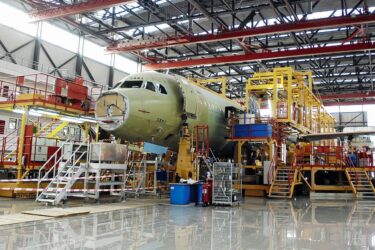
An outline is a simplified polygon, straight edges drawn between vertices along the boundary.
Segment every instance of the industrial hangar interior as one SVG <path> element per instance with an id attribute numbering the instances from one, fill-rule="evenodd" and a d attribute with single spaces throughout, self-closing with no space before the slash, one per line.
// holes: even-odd
<path id="1" fill-rule="evenodd" d="M 375 180 L 374 157 L 375 122 L 374 59 L 375 0 L 22 0 L 0 0 L 0 249 L 222 249 L 375 249 Z"/>

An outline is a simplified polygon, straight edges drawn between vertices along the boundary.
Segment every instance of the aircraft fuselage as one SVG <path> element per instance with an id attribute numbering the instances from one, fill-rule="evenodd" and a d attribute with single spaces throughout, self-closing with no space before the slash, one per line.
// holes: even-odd
<path id="1" fill-rule="evenodd" d="M 241 109 L 241 106 L 230 100 L 194 84 L 186 79 L 182 77 L 174 75 L 168 75 L 152 72 L 145 72 L 132 75 L 126 77 L 117 84 L 115 88 L 105 93 L 98 99 L 95 110 L 97 120 L 102 128 L 118 137 L 131 141 L 146 141 L 176 149 L 178 143 L 181 126 L 185 118 L 190 128 L 200 124 L 207 124 L 209 127 L 209 136 L 212 147 L 218 149 L 224 144 L 224 138 L 228 133 L 226 128 L 225 109 L 226 106 L 235 106 Z"/>

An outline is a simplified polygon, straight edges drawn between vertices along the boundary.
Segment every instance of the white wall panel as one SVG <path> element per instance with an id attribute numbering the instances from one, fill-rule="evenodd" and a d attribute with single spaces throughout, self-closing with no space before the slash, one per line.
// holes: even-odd
<path id="1" fill-rule="evenodd" d="M 114 78 L 113 76 L 114 80 L 114 84 L 121 80 L 122 79 L 129 74 L 126 74 L 126 73 L 115 69 L 114 72 Z"/>
<path id="2" fill-rule="evenodd" d="M 42 41 L 42 43 L 45 48 L 53 59 L 56 65 L 58 66 L 65 62 L 67 60 L 71 58 L 76 54 L 72 52 L 64 49 L 60 47 L 49 43 L 44 41 Z"/>
<path id="3" fill-rule="evenodd" d="M 18 64 L 29 67 L 32 67 L 33 63 L 34 49 L 35 45 L 35 41 L 34 41 L 29 44 L 13 53 L 12 52 L 12 57 L 14 57 Z"/>
<path id="4" fill-rule="evenodd" d="M 109 67 L 103 64 L 90 59 L 86 57 L 84 57 L 84 61 L 89 69 L 96 82 L 103 85 L 108 83 Z M 85 71 L 83 67 L 82 73 L 83 72 Z"/>
<path id="5" fill-rule="evenodd" d="M 54 67 L 49 60 L 47 56 L 41 48 L 41 50 L 39 60 L 39 70 L 42 72 L 49 72 L 53 70 L 54 68 Z"/>
<path id="6" fill-rule="evenodd" d="M 5 44 L 8 49 L 8 50 L 12 50 L 25 43 L 28 42 L 33 39 L 33 37 L 17 31 L 13 29 L 6 26 L 0 24 L 0 40 Z"/>
<path id="7" fill-rule="evenodd" d="M 24 44 L 34 39 L 33 37 L 20 32 L 16 30 L 0 24 L 0 39 L 3 43 L 9 52 Z M 31 64 L 33 57 L 34 42 L 32 42 L 25 47 L 14 53 L 13 54 L 14 59 L 18 62 L 24 64 L 25 66 L 28 61 L 30 65 Z M 0 55 L 5 55 L 5 51 L 1 48 L 0 49 Z"/>
<path id="8" fill-rule="evenodd" d="M 34 39 L 34 37 L 0 24 L 0 39 L 4 44 L 8 50 L 12 50 L 25 43 Z M 92 75 L 99 84 L 108 84 L 109 72 L 109 66 L 108 66 L 85 57 L 84 60 Z M 55 64 L 58 66 L 67 60 L 73 57 L 74 53 L 63 48 L 44 41 L 42 43 Z M 30 65 L 32 64 L 34 49 L 34 41 L 17 52 L 13 53 L 16 58 L 17 56 L 17 61 L 22 61 L 22 65 Z M 39 63 L 40 67 L 39 71 L 45 72 L 54 68 L 50 62 L 42 49 L 41 48 Z M 65 77 L 65 72 L 70 75 L 75 75 L 76 58 L 71 61 L 62 67 L 62 71 Z M 119 70 L 115 69 L 114 74 L 114 83 L 126 76 L 126 73 Z M 84 79 L 91 80 L 83 67 L 82 72 Z M 5 51 L 0 48 L 0 56 L 5 54 Z M 25 70 L 25 74 L 30 74 L 29 70 Z M 17 71 L 17 76 L 23 73 Z"/>
<path id="9" fill-rule="evenodd" d="M 42 41 L 42 43 L 47 52 L 54 62 L 57 67 L 58 67 L 65 62 L 70 59 L 76 54 L 72 52 L 64 49 L 60 47 L 49 43 L 44 41 Z M 75 68 L 76 58 L 60 68 L 63 75 L 64 76 L 74 76 L 75 74 Z M 43 63 L 41 60 L 40 63 L 42 64 L 51 65 L 45 55 L 43 58 Z M 43 50 L 41 50 L 41 54 L 45 54 Z"/>

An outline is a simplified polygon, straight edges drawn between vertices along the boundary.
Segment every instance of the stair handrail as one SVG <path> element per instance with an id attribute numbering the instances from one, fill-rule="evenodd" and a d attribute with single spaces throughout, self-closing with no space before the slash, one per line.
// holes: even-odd
<path id="1" fill-rule="evenodd" d="M 53 156 L 51 156 L 49 160 L 43 165 L 39 171 L 38 180 L 37 193 L 36 200 L 38 200 L 41 194 L 39 194 L 39 188 L 40 184 L 45 178 L 52 170 L 53 169 L 55 174 L 53 178 L 56 178 L 56 173 L 55 169 L 57 165 L 61 162 L 67 154 L 68 153 L 70 153 L 70 157 L 66 159 L 65 160 L 64 165 L 61 167 L 65 167 L 65 165 L 73 159 L 72 163 L 76 164 L 78 160 L 80 160 L 83 155 L 88 152 L 84 152 L 76 161 L 75 156 L 76 154 L 81 147 L 87 143 L 89 142 L 86 138 L 82 143 L 78 144 L 79 146 L 72 152 L 69 150 L 62 155 L 55 163 L 45 174 L 42 178 L 40 178 L 41 170 L 45 168 L 47 164 L 52 158 L 57 156 L 58 151 L 62 150 L 63 148 L 67 143 L 65 143 L 55 152 Z M 73 141 L 69 141 L 70 144 L 74 145 Z"/>
<path id="2" fill-rule="evenodd" d="M 17 136 L 12 137 L 7 143 L 8 136 L 9 137 L 14 133 L 16 133 L 17 134 L 18 130 L 16 129 L 11 132 L 7 134 L 8 135 L 2 137 L 2 152 L 1 161 L 4 162 L 5 158 L 5 156 L 6 144 L 10 142 L 11 140 L 15 138 L 17 139 L 15 143 L 11 145 L 17 145 L 19 136 L 15 135 Z"/>
<path id="3" fill-rule="evenodd" d="M 276 165 L 274 161 L 274 157 L 272 157 L 271 160 L 270 164 L 270 168 L 268 172 L 268 183 L 272 183 L 271 182 L 273 178 L 276 167 L 275 165 Z"/>
<path id="4" fill-rule="evenodd" d="M 210 172 L 210 173 L 214 173 L 212 171 L 211 164 L 206 157 L 203 156 L 202 158 L 208 168 Z M 216 160 L 215 162 L 217 162 Z"/>
<path id="5" fill-rule="evenodd" d="M 14 154 L 17 154 L 19 148 L 18 147 L 19 140 L 19 136 L 14 136 L 9 139 L 9 141 L 6 141 L 7 138 L 4 138 L 2 146 L 3 146 L 3 149 L 2 149 L 4 153 L 2 160 L 2 161 L 6 161 L 8 157 Z M 5 156 L 5 152 L 6 148 L 10 148 L 12 147 L 15 146 L 15 149 L 7 154 Z M 8 137 L 10 135 L 6 136 Z M 13 140 L 15 141 L 12 141 Z"/>
<path id="6" fill-rule="evenodd" d="M 288 183 L 290 188 L 292 181 L 292 177 L 291 174 L 292 176 L 292 171 L 288 170 L 287 169 L 288 173 Z M 294 181 L 294 176 L 295 170 L 294 168 L 293 177 L 293 183 Z"/>
<path id="7" fill-rule="evenodd" d="M 347 163 L 349 163 L 348 166 L 349 164 L 349 168 L 353 168 L 355 169 L 354 163 L 353 162 L 349 155 L 348 157 L 347 155 Z M 355 182 L 358 183 L 358 175 L 357 171 L 354 171 L 355 175 Z"/>
<path id="8" fill-rule="evenodd" d="M 53 120 L 44 126 L 40 128 L 40 129 L 37 133 L 37 137 L 38 137 L 43 133 L 49 130 L 53 125 L 57 123 L 57 121 L 59 120 L 55 119 Z"/>
<path id="9" fill-rule="evenodd" d="M 86 152 L 84 152 L 73 162 L 72 166 L 74 166 L 81 160 L 83 156 L 87 154 L 87 150 Z M 64 177 L 62 177 L 68 180 L 68 182 L 71 182 L 73 180 L 77 180 L 77 178 L 70 178 Z M 58 190 L 66 189 L 66 187 L 64 188 L 60 188 L 58 187 L 55 189 L 57 193 Z M 59 176 L 58 175 L 56 179 L 59 183 L 60 179 Z M 76 173 L 76 172 L 71 176 L 73 177 Z M 72 185 L 75 183 L 69 183 Z M 68 172 L 65 174 L 69 174 Z M 77 177 L 79 177 L 78 175 Z M 67 192 L 66 190 L 65 192 Z"/>
<path id="10" fill-rule="evenodd" d="M 85 139 L 82 143 L 78 144 L 78 146 L 72 153 L 71 151 L 70 157 L 66 159 L 63 166 L 61 167 L 65 167 L 66 164 L 70 162 L 72 162 L 73 166 L 75 166 L 81 158 L 81 157 L 87 153 L 87 151 L 82 153 L 76 160 L 75 156 L 84 144 L 85 146 L 87 142 L 87 139 Z M 69 151 L 68 151 L 63 155 L 65 156 Z"/>
<path id="11" fill-rule="evenodd" d="M 5 150 L 5 145 L 8 143 L 10 143 L 13 139 L 18 139 L 19 136 L 18 135 L 10 136 L 13 135 L 13 133 L 16 133 L 17 134 L 18 130 L 16 129 L 13 130 L 13 131 L 4 136 L 2 136 L 3 142 L 2 146 Z M 7 139 L 10 137 L 12 138 L 9 139 L 11 140 L 7 141 Z M 15 144 L 16 142 L 16 145 L 18 140 L 16 140 Z"/>
<path id="12" fill-rule="evenodd" d="M 65 185 L 69 185 L 68 187 L 60 188 L 59 185 L 60 179 L 58 175 L 54 178 L 57 182 L 57 186 L 54 190 L 56 194 L 55 198 L 54 199 L 54 204 L 58 204 L 78 178 L 77 173 L 81 174 L 82 173 L 78 171 L 73 173 L 69 179 L 68 178 L 69 177 L 68 175 L 72 173 L 68 171 L 67 171 L 64 177 L 66 179 L 67 179 L 67 184 Z M 76 160 L 74 156 L 75 161 L 73 161 L 72 166 L 73 167 L 81 160 L 83 156 L 87 154 L 87 151 L 84 151 Z M 77 150 L 76 150 L 71 154 L 74 155 L 77 153 Z M 83 143 L 76 149 L 80 149 L 84 143 Z M 59 193 L 58 192 L 58 191 L 64 191 Z M 70 160 L 72 158 L 71 156 Z M 42 192 L 41 196 L 43 194 Z M 47 189 L 48 191 L 48 186 Z"/>
<path id="13" fill-rule="evenodd" d="M 2 144 L 1 155 L 1 162 L 4 162 L 5 152 L 5 146 L 6 140 L 3 136 L 2 140 Z"/>
<path id="14" fill-rule="evenodd" d="M 36 196 L 38 200 L 39 195 L 39 191 L 41 182 L 44 180 L 46 180 L 51 171 L 54 170 L 54 174 L 55 172 L 55 168 L 64 158 L 69 151 L 68 151 L 61 155 L 59 159 L 56 159 L 58 154 L 58 153 L 62 152 L 63 149 L 65 145 L 72 144 L 72 141 L 68 140 L 64 142 L 55 152 L 39 169 L 38 173 L 37 192 Z M 49 165 L 52 159 L 55 159 L 55 162 L 53 166 L 41 177 L 41 174 L 44 169 Z"/>
<path id="15" fill-rule="evenodd" d="M 214 162 L 218 162 L 218 161 L 214 153 L 211 148 L 210 146 L 209 151 L 210 154 L 211 152 L 212 157 L 214 161 Z"/>
<path id="16" fill-rule="evenodd" d="M 5 138 L 10 137 L 13 133 L 17 133 L 18 131 L 19 130 L 15 129 L 13 131 L 9 133 L 5 136 L 2 138 Z M 19 136 L 14 136 L 17 137 Z"/>
<path id="17" fill-rule="evenodd" d="M 146 160 L 145 161 L 146 155 L 143 155 L 141 160 L 138 164 L 140 165 L 138 166 L 143 166 L 143 171 L 141 175 L 141 179 L 138 182 L 137 188 L 136 191 L 138 194 L 141 188 L 141 185 L 143 185 L 142 190 L 146 191 L 145 190 L 145 185 L 144 181 L 146 177 L 146 173 L 147 169 L 146 171 L 147 166 L 144 165 Z M 138 168 L 141 169 L 141 167 Z"/>

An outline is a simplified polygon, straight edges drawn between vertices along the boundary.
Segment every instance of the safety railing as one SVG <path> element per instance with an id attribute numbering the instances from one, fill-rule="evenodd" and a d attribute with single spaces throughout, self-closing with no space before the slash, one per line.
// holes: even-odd
<path id="1" fill-rule="evenodd" d="M 19 141 L 18 130 L 15 129 L 6 135 L 1 138 L 1 156 L 0 158 L 2 163 L 7 162 L 12 162 L 17 163 L 18 161 L 17 156 L 18 158 L 18 143 Z M 16 156 L 11 158 L 15 160 L 7 160 L 11 155 L 15 155 Z"/>
<path id="2" fill-rule="evenodd" d="M 41 63 L 39 62 L 31 61 L 22 57 L 20 57 L 13 55 L 4 54 L 0 55 L 1 60 L 0 61 L 5 61 L 5 62 L 14 64 L 15 63 L 20 66 L 23 66 L 32 69 L 48 74 L 58 76 L 59 76 L 60 73 L 63 77 L 74 77 L 75 75 L 67 69 L 59 68 L 52 67 Z M 3 63 L 1 67 L 6 67 Z"/>
<path id="3" fill-rule="evenodd" d="M 209 140 L 209 129 L 207 125 L 198 125 L 194 127 L 195 132 L 194 137 L 195 150 L 196 154 L 203 156 L 208 157 L 209 153 L 209 147 L 210 149 Z"/>
<path id="4" fill-rule="evenodd" d="M 360 151 L 353 151 L 355 152 L 348 153 L 347 158 L 351 160 L 353 166 L 356 167 L 363 167 L 370 168 L 374 167 L 373 160 L 373 156 L 372 152 L 363 151 L 359 152 Z"/>
<path id="5" fill-rule="evenodd" d="M 327 167 L 338 167 L 340 168 L 345 167 L 345 156 L 344 152 L 343 147 L 339 146 L 317 146 L 313 148 L 313 154 L 315 161 L 314 160 L 314 165 L 318 166 Z"/>
<path id="6" fill-rule="evenodd" d="M 56 171 L 60 162 L 62 162 L 67 155 L 68 155 L 69 151 L 64 152 L 64 147 L 67 145 L 73 145 L 73 142 L 69 141 L 67 141 L 62 144 L 50 158 L 39 168 L 38 175 L 37 189 L 37 193 L 36 197 L 40 196 L 39 195 L 39 191 L 41 183 L 49 179 L 51 173 L 52 173 L 52 177 L 53 179 L 56 175 Z M 43 171 L 44 175 L 42 176 Z"/>
<path id="7" fill-rule="evenodd" d="M 25 137 L 29 139 L 28 141 L 32 141 L 31 146 L 31 152 L 29 152 L 25 153 L 26 158 L 27 156 L 28 161 L 26 165 L 33 166 L 40 166 L 40 163 L 44 162 L 48 159 L 51 154 L 51 151 L 59 149 L 58 148 L 59 140 L 54 138 L 41 137 L 36 136 L 33 136 L 29 137 Z"/>
<path id="8" fill-rule="evenodd" d="M 72 141 L 64 142 L 59 148 L 47 161 L 39 170 L 38 175 L 37 187 L 38 191 L 42 182 L 52 178 L 55 178 L 57 175 L 58 168 L 62 167 L 63 168 L 68 164 L 72 164 L 74 167 L 82 158 L 85 154 L 88 158 L 87 150 L 89 150 L 88 140 L 86 140 L 81 143 L 77 144 Z M 81 150 L 83 146 L 87 146 L 84 152 L 83 151 L 77 159 L 76 157 L 77 153 Z M 73 150 L 73 146 L 77 146 L 77 148 Z M 52 159 L 54 164 L 50 166 Z M 36 197 L 39 198 L 39 190 Z M 44 176 L 41 175 L 44 170 Z M 70 147 L 66 150 L 66 146 Z"/>
<path id="9" fill-rule="evenodd" d="M 295 169 L 296 166 L 291 166 L 291 169 L 289 169 L 287 174 L 288 176 L 288 181 L 289 187 L 291 186 L 294 181 L 294 177 Z"/>
<path id="10" fill-rule="evenodd" d="M 268 178 L 268 183 L 270 184 L 275 179 L 276 175 L 276 167 L 275 160 L 274 158 L 276 157 L 272 157 L 271 159 L 270 166 L 268 173 L 267 180 Z"/>
<path id="11" fill-rule="evenodd" d="M 316 146 L 307 145 L 295 148 L 296 156 L 296 167 L 320 167 L 324 168 L 328 167 L 343 168 L 349 167 L 350 168 L 362 167 L 363 168 L 374 168 L 372 154 L 373 153 L 363 152 L 348 153 L 344 147 L 340 146 Z"/>
<path id="12" fill-rule="evenodd" d="M 22 158 L 18 160 L 19 154 L 19 137 L 16 130 L 10 134 L 2 138 L 1 139 L 0 162 L 4 164 L 18 164 L 21 159 L 21 165 L 30 169 L 38 167 L 45 163 L 48 158 L 51 154 L 50 150 L 58 147 L 58 141 L 60 140 L 47 138 L 46 137 L 26 136 L 24 138 Z"/>
<path id="13" fill-rule="evenodd" d="M 51 104 L 57 107 L 74 108 L 87 111 L 94 105 L 97 99 L 102 93 L 102 92 L 107 90 L 107 86 L 100 85 L 92 82 L 86 81 L 81 78 L 77 78 L 73 80 L 68 80 L 51 75 L 41 73 L 39 74 L 34 74 L 0 79 L 0 102 L 11 103 L 15 105 L 18 103 L 26 102 L 31 102 L 31 105 L 35 105 L 36 102 L 42 102 L 42 104 Z"/>

